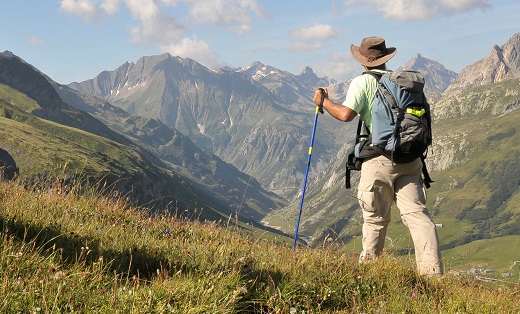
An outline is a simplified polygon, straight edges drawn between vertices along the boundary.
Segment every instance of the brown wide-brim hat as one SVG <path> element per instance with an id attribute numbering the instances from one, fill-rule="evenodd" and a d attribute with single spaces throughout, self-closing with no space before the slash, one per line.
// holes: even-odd
<path id="1" fill-rule="evenodd" d="M 370 67 L 373 67 L 381 65 L 385 63 L 393 57 L 396 53 L 397 49 L 393 47 L 387 47 L 384 39 L 380 37 L 368 37 L 363 39 L 360 46 L 351 45 L 351 52 L 354 58 L 362 65 Z"/>

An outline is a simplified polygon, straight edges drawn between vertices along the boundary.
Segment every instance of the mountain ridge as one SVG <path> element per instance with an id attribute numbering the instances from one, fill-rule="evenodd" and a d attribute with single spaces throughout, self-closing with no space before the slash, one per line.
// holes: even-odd
<path id="1" fill-rule="evenodd" d="M 510 77 L 513 78 L 520 76 L 520 63 L 519 59 L 520 51 L 520 33 L 515 33 L 508 41 L 502 45 L 494 45 L 488 55 L 476 62 L 463 68 L 456 79 L 447 89 L 445 93 L 456 93 L 465 87 L 484 85 L 502 81 Z"/>
<path id="2" fill-rule="evenodd" d="M 188 136 L 198 147 L 217 156 L 242 171 L 257 178 L 263 187 L 285 198 L 290 198 L 298 193 L 305 166 L 301 159 L 307 149 L 305 140 L 312 126 L 311 116 L 313 109 L 312 99 L 313 91 L 319 87 L 328 87 L 332 98 L 340 102 L 349 83 L 318 77 L 310 67 L 305 67 L 300 74 L 295 75 L 257 61 L 244 68 L 225 68 L 212 71 L 187 58 L 173 57 L 167 53 L 158 56 L 142 57 L 135 63 L 125 63 L 113 71 L 104 71 L 91 80 L 69 84 L 70 88 L 99 97 L 133 114 L 156 119 Z M 345 138 L 340 134 L 347 134 L 350 138 L 354 133 L 354 127 L 347 124 L 339 125 L 333 123 L 334 119 L 325 114 L 317 128 L 320 139 L 315 148 L 323 153 L 315 156 L 315 168 L 319 170 L 325 166 L 327 161 L 342 145 Z M 435 75 L 430 75 L 433 79 L 427 81 L 427 86 L 433 84 L 444 68 L 439 67 Z M 257 164 L 269 165 L 260 173 Z"/>
<path id="3" fill-rule="evenodd" d="M 94 134 L 114 140 L 123 143 L 127 144 L 131 143 L 123 137 L 107 128 L 107 127 L 89 115 L 63 102 L 48 80 L 37 70 L 32 66 L 11 52 L 0 55 L 0 82 L 22 92 L 33 99 L 38 99 L 39 108 L 35 108 L 31 113 L 39 117 L 73 127 L 79 126 L 84 129 Z"/>
<path id="4" fill-rule="evenodd" d="M 444 92 L 457 76 L 457 74 L 453 71 L 446 69 L 443 65 L 438 62 L 424 57 L 418 53 L 417 55 L 402 66 L 397 69 L 400 70 L 411 70 L 411 69 L 425 73 L 425 92 L 430 93 L 432 92 L 442 94 L 440 93 Z"/>
<path id="5" fill-rule="evenodd" d="M 113 122 L 121 127 L 123 119 L 130 119 L 124 111 L 102 101 L 98 103 L 98 107 L 92 106 L 81 97 L 85 96 L 91 104 L 97 101 L 94 96 L 73 95 L 67 98 L 78 106 L 79 110 L 65 102 L 60 95 L 66 94 L 60 88 L 67 88 L 58 84 L 21 59 L 12 54 L 0 56 L 0 86 L 5 86 L 21 93 L 26 92 L 33 96 L 31 105 L 23 98 L 16 96 L 8 89 L 0 89 L 2 96 L 0 105 L 6 118 L 32 125 L 33 129 L 23 133 L 32 134 L 41 133 L 37 138 L 51 147 L 62 141 L 60 150 L 46 152 L 50 157 L 41 163 L 34 160 L 36 152 L 16 144 L 16 139 L 22 142 L 27 142 L 25 135 L 14 133 L 5 137 L 1 144 L 13 151 L 17 160 L 24 160 L 20 164 L 22 180 L 32 180 L 37 177 L 44 177 L 54 162 L 78 166 L 83 162 L 65 153 L 60 157 L 60 151 L 66 149 L 72 150 L 70 138 L 82 139 L 73 145 L 85 148 L 79 156 L 90 156 L 85 158 L 90 165 L 82 170 L 93 180 L 106 180 L 108 185 L 114 184 L 114 189 L 139 204 L 153 207 L 162 206 L 166 209 L 171 207 L 172 201 L 176 208 L 187 208 L 186 215 L 192 215 L 191 211 L 206 207 L 206 212 L 198 216 L 204 219 L 223 220 L 232 215 L 239 215 L 238 220 L 256 224 L 270 208 L 278 207 L 283 200 L 262 190 L 256 181 L 221 161 L 214 159 L 198 149 L 194 151 L 195 155 L 203 157 L 208 164 L 210 176 L 232 175 L 226 182 L 237 180 L 242 184 L 237 184 L 232 193 L 225 198 L 222 189 L 226 185 L 225 180 L 217 181 L 198 181 L 184 173 L 183 179 L 178 173 L 183 167 L 171 167 L 171 161 L 159 159 L 151 150 L 152 146 L 143 148 L 142 142 L 135 144 L 124 136 L 124 132 L 116 133 L 91 115 L 111 117 L 118 120 Z M 171 130 L 155 121 L 140 121 L 139 134 L 149 134 L 159 139 Z M 79 130 L 100 136 L 103 140 L 114 141 L 113 146 L 120 147 L 110 153 L 103 149 L 109 144 L 97 144 L 97 139 L 87 140 L 88 134 L 79 134 Z M 46 126 L 47 120 L 38 121 L 37 116 L 45 120 L 50 116 L 56 124 L 71 127 L 67 129 Z M 81 169 L 64 169 L 66 177 L 74 177 L 73 173 Z M 181 152 L 184 146 L 174 145 L 176 154 L 171 156 L 182 156 Z M 183 134 L 172 133 L 166 136 L 183 140 Z M 111 154 L 119 154 L 122 159 L 117 161 L 112 159 Z M 168 148 L 168 143 L 161 142 L 158 146 Z M 92 151 L 91 145 L 97 145 L 99 151 Z M 38 150 L 48 150 L 38 143 Z M 159 135 L 153 135 L 154 129 L 159 130 Z M 132 125 L 126 123 L 127 127 L 135 128 L 136 124 Z M 128 155 L 135 156 L 132 162 Z M 108 164 L 102 166 L 101 160 Z M 73 118 L 68 118 L 67 114 L 71 114 Z M 22 128 L 17 126 L 12 131 Z M 247 196 L 247 200 L 239 199 Z"/>
<path id="6" fill-rule="evenodd" d="M 268 211 L 279 207 L 283 200 L 274 195 L 263 190 L 255 179 L 241 172 L 230 164 L 226 163 L 217 157 L 201 150 L 187 137 L 177 130 L 166 126 L 157 120 L 131 115 L 125 111 L 100 99 L 89 99 L 88 95 L 78 93 L 77 91 L 56 83 L 54 85 L 63 99 L 74 106 L 85 109 L 114 130 L 130 139 L 136 144 L 150 151 L 166 163 L 168 168 L 185 177 L 201 190 L 214 197 L 227 206 L 230 213 L 240 213 L 243 217 L 255 221 L 260 220 Z"/>
<path id="7" fill-rule="evenodd" d="M 259 62 L 247 69 L 211 71 L 191 60 L 174 57 L 168 54 L 154 57 L 143 57 L 134 65 L 128 63 L 110 72 L 104 72 L 96 78 L 79 83 L 69 84 L 71 88 L 100 97 L 130 113 L 159 120 L 166 125 L 177 129 L 192 140 L 198 147 L 215 155 L 234 166 L 241 171 L 252 175 L 259 180 L 263 187 L 284 197 L 294 194 L 298 188 L 303 166 L 297 166 L 294 161 L 307 150 L 302 139 L 306 137 L 305 127 L 311 127 L 312 120 L 306 114 L 313 111 L 307 89 L 295 94 L 289 86 L 304 86 L 295 77 L 284 72 L 282 76 L 278 75 L 273 84 L 283 87 L 273 93 L 267 87 L 272 81 L 256 80 L 252 77 L 265 66 Z M 333 129 L 324 125 L 321 128 L 329 144 L 334 142 Z M 260 171 L 258 164 L 268 165 Z M 286 99 L 294 99 L 295 103 Z"/>

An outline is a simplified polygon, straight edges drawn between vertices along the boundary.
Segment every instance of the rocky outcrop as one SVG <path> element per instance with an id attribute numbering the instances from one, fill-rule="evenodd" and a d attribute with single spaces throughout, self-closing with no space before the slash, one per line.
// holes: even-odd
<path id="1" fill-rule="evenodd" d="M 507 78 L 512 78 L 520 76 L 520 59 L 518 58 L 520 50 L 520 32 L 513 36 L 502 46 L 495 45 L 487 56 L 479 61 L 464 68 L 452 84 L 448 88 L 446 92 L 450 94 L 455 93 L 468 86 L 479 86 L 501 82 Z"/>
<path id="2" fill-rule="evenodd" d="M 11 180 L 12 180 L 19 174 L 19 170 L 14 159 L 13 158 L 9 153 L 9 152 L 2 148 L 0 148 L 0 181 Z"/>

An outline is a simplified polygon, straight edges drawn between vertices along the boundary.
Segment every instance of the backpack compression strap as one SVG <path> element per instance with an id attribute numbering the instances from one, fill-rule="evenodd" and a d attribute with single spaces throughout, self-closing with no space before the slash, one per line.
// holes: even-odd
<path id="1" fill-rule="evenodd" d="M 424 178 L 424 184 L 427 189 L 430 188 L 431 184 L 432 183 L 434 182 L 429 175 L 426 165 L 425 160 L 425 156 L 423 156 L 422 155 L 421 160 L 423 164 L 422 171 Z"/>

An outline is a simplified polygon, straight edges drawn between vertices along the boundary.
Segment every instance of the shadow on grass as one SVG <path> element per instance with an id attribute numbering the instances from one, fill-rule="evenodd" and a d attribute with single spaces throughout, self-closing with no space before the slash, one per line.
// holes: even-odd
<path id="1" fill-rule="evenodd" d="M 167 270 L 174 271 L 174 265 L 163 255 L 156 252 L 150 252 L 136 247 L 123 251 L 118 251 L 107 248 L 101 247 L 100 240 L 90 237 L 83 237 L 73 232 L 65 233 L 57 226 L 46 226 L 27 224 L 0 216 L 0 227 L 2 231 L 9 236 L 13 236 L 20 241 L 33 244 L 38 251 L 51 253 L 55 251 L 60 251 L 61 262 L 65 265 L 71 265 L 82 263 L 89 265 L 99 261 L 101 257 L 106 261 L 111 261 L 108 265 L 110 270 L 130 276 L 137 276 L 142 279 L 151 279 L 158 270 Z M 189 268 L 184 271 L 191 271 Z"/>
<path id="2" fill-rule="evenodd" d="M 179 273 L 190 277 L 205 276 L 200 270 L 199 265 L 196 261 L 192 263 L 185 261 L 172 260 L 172 256 L 167 257 L 163 254 L 136 247 L 123 251 L 118 251 L 102 247 L 99 239 L 81 236 L 73 232 L 63 232 L 59 226 L 46 226 L 22 223 L 12 218 L 0 217 L 0 231 L 8 236 L 33 247 L 39 254 L 48 255 L 59 252 L 57 256 L 61 259 L 60 263 L 65 267 L 81 264 L 89 266 L 103 258 L 109 271 L 117 273 L 121 278 L 136 278 L 147 281 L 162 277 L 167 278 Z M 236 311 L 269 312 L 267 298 L 264 300 L 258 296 L 258 292 L 270 286 L 276 287 L 283 281 L 286 274 L 279 271 L 260 269 L 246 260 L 237 262 L 229 267 L 228 271 L 239 271 L 246 282 L 252 282 L 245 289 L 247 293 L 241 296 L 241 301 L 232 305 Z"/>
<path id="3" fill-rule="evenodd" d="M 133 247 L 123 251 L 118 251 L 101 246 L 100 240 L 92 237 L 81 236 L 74 232 L 64 232 L 59 226 L 27 224 L 11 218 L 0 217 L 0 230 L 9 236 L 13 236 L 18 240 L 28 244 L 31 243 L 38 251 L 51 253 L 55 251 L 60 251 L 61 262 L 65 265 L 71 265 L 82 263 L 89 265 L 99 261 L 101 257 L 106 261 L 110 261 L 109 270 L 131 277 L 135 275 L 142 279 L 150 280 L 159 274 L 171 275 L 176 272 L 199 274 L 198 263 L 190 263 L 174 261 L 171 256 L 167 257 L 162 253 L 144 248 Z M 238 266 L 244 275 L 252 279 L 257 275 L 251 265 L 245 263 Z M 263 272 L 262 277 L 266 277 L 281 281 L 283 274 L 271 272 L 267 273 Z"/>

